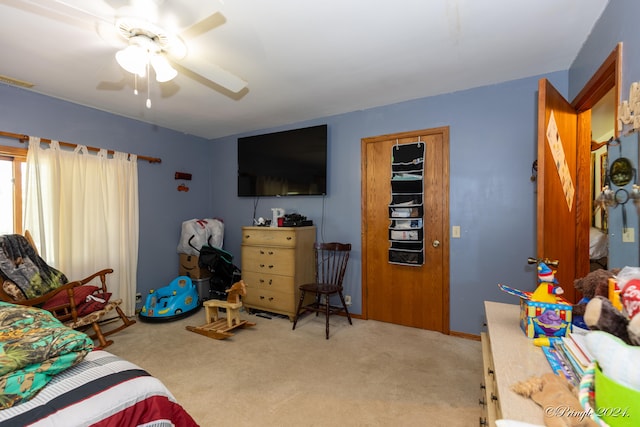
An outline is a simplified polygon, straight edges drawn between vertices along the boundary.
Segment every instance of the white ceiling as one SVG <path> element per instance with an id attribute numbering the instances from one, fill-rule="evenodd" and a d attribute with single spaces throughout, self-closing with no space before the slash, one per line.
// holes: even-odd
<path id="1" fill-rule="evenodd" d="M 128 4 L 126 0 L 0 0 L 0 74 L 35 84 L 30 90 L 197 136 L 213 138 L 312 119 L 568 69 L 609 0 L 546 0 L 524 1 L 502 0 L 269 0 L 159 0 L 159 24 L 173 17 L 181 30 L 218 12 L 197 29 L 209 30 L 186 39 L 190 60 L 215 63 L 248 82 L 248 87 L 237 95 L 182 69 L 174 80 L 161 84 L 151 82 L 152 109 L 145 109 L 146 79 L 137 83 L 142 94 L 134 96 L 134 77 L 119 67 L 113 54 L 124 45 L 110 25 L 63 3 L 74 4 L 111 19 L 117 9 Z"/>

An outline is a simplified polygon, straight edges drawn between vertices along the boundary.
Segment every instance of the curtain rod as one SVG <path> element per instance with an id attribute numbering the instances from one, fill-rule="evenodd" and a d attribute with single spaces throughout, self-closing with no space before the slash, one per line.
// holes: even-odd
<path id="1" fill-rule="evenodd" d="M 8 137 L 17 139 L 21 142 L 24 143 L 29 140 L 29 136 L 24 134 L 19 134 L 8 132 L 0 131 L 0 136 Z M 152 157 L 138 155 L 136 159 L 145 160 L 151 163 L 161 163 L 161 159 Z M 78 146 L 77 144 L 62 141 L 58 141 L 59 145 L 67 147 L 74 148 Z M 97 152 L 99 152 L 101 149 L 93 147 L 87 146 L 87 150 Z M 40 138 L 40 142 L 50 143 L 53 141 L 50 139 Z M 107 150 L 107 153 L 112 155 L 114 154 L 114 150 Z"/>

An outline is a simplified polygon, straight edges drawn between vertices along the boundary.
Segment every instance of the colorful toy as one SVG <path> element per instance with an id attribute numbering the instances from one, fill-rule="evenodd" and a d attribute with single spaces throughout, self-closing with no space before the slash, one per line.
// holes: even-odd
<path id="1" fill-rule="evenodd" d="M 557 261 L 541 260 L 534 258 L 529 258 L 528 263 L 538 263 L 538 285 L 535 292 L 522 291 L 502 284 L 498 284 L 499 288 L 505 292 L 519 297 L 521 306 L 520 321 L 521 328 L 529 338 L 534 338 L 547 336 L 556 337 L 565 336 L 571 331 L 572 305 L 559 296 L 564 291 L 557 284 L 555 277 L 555 272 L 550 269 L 549 265 L 557 265 Z"/>
<path id="2" fill-rule="evenodd" d="M 555 272 L 549 268 L 547 264 L 543 262 L 538 262 L 537 268 L 538 274 L 538 286 L 531 296 L 532 301 L 544 302 L 552 304 L 555 304 L 559 301 L 556 295 L 560 295 L 564 293 L 564 291 L 560 286 L 556 286 L 558 283 L 555 277 Z"/>
<path id="3" fill-rule="evenodd" d="M 145 302 L 139 314 L 139 318 L 144 321 L 168 321 L 186 317 L 196 312 L 200 305 L 199 295 L 196 286 L 188 276 L 178 276 L 167 286 L 154 290 L 150 290 Z"/>

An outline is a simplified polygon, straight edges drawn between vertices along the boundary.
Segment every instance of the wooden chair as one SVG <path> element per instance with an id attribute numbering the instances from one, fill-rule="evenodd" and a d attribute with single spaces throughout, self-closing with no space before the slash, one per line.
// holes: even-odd
<path id="1" fill-rule="evenodd" d="M 43 308 L 50 312 L 65 325 L 74 329 L 84 330 L 92 327 L 93 333 L 88 335 L 100 343 L 101 349 L 108 346 L 114 342 L 104 338 L 137 322 L 128 318 L 119 306 L 123 300 L 119 299 L 110 300 L 100 308 L 90 312 L 78 312 L 83 308 L 75 302 L 79 295 L 92 295 L 96 300 L 109 293 L 105 279 L 108 274 L 113 273 L 113 269 L 103 269 L 81 280 L 67 282 L 50 291 L 32 298 L 26 298 L 24 293 L 18 285 L 10 280 L 4 278 L 4 272 L 0 278 L 0 300 L 11 303 Z M 120 326 L 103 332 L 99 323 L 106 314 L 115 310 L 122 322 Z M 33 250 L 32 256 L 44 262 L 39 256 L 35 245 L 28 231 L 23 236 L 15 235 L 17 239 L 25 239 L 27 243 Z M 89 285 L 95 278 L 99 279 L 100 285 Z M 66 298 L 60 297 L 66 292 Z"/>
<path id="2" fill-rule="evenodd" d="M 348 318 L 349 324 L 353 324 L 344 298 L 342 285 L 351 249 L 351 244 L 334 243 L 318 243 L 314 244 L 316 267 L 316 279 L 314 283 L 299 285 L 300 297 L 292 329 L 295 330 L 299 316 L 307 311 L 315 312 L 317 317 L 319 313 L 325 313 L 326 321 L 326 339 L 329 339 L 329 316 L 333 314 L 344 312 Z M 304 305 L 305 296 L 307 292 L 314 293 L 315 297 L 312 303 Z M 332 306 L 329 299 L 334 295 L 338 295 L 342 306 Z"/>

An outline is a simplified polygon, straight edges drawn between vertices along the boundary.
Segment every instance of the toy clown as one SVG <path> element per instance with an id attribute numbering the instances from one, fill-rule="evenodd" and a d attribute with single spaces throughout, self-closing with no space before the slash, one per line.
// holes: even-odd
<path id="1" fill-rule="evenodd" d="M 548 267 L 544 262 L 539 262 L 537 267 L 538 273 L 538 286 L 532 294 L 530 299 L 533 301 L 545 302 L 555 304 L 558 302 L 557 294 L 558 295 L 564 294 L 564 290 L 559 286 L 557 286 L 558 282 L 555 278 L 555 272 Z"/>

